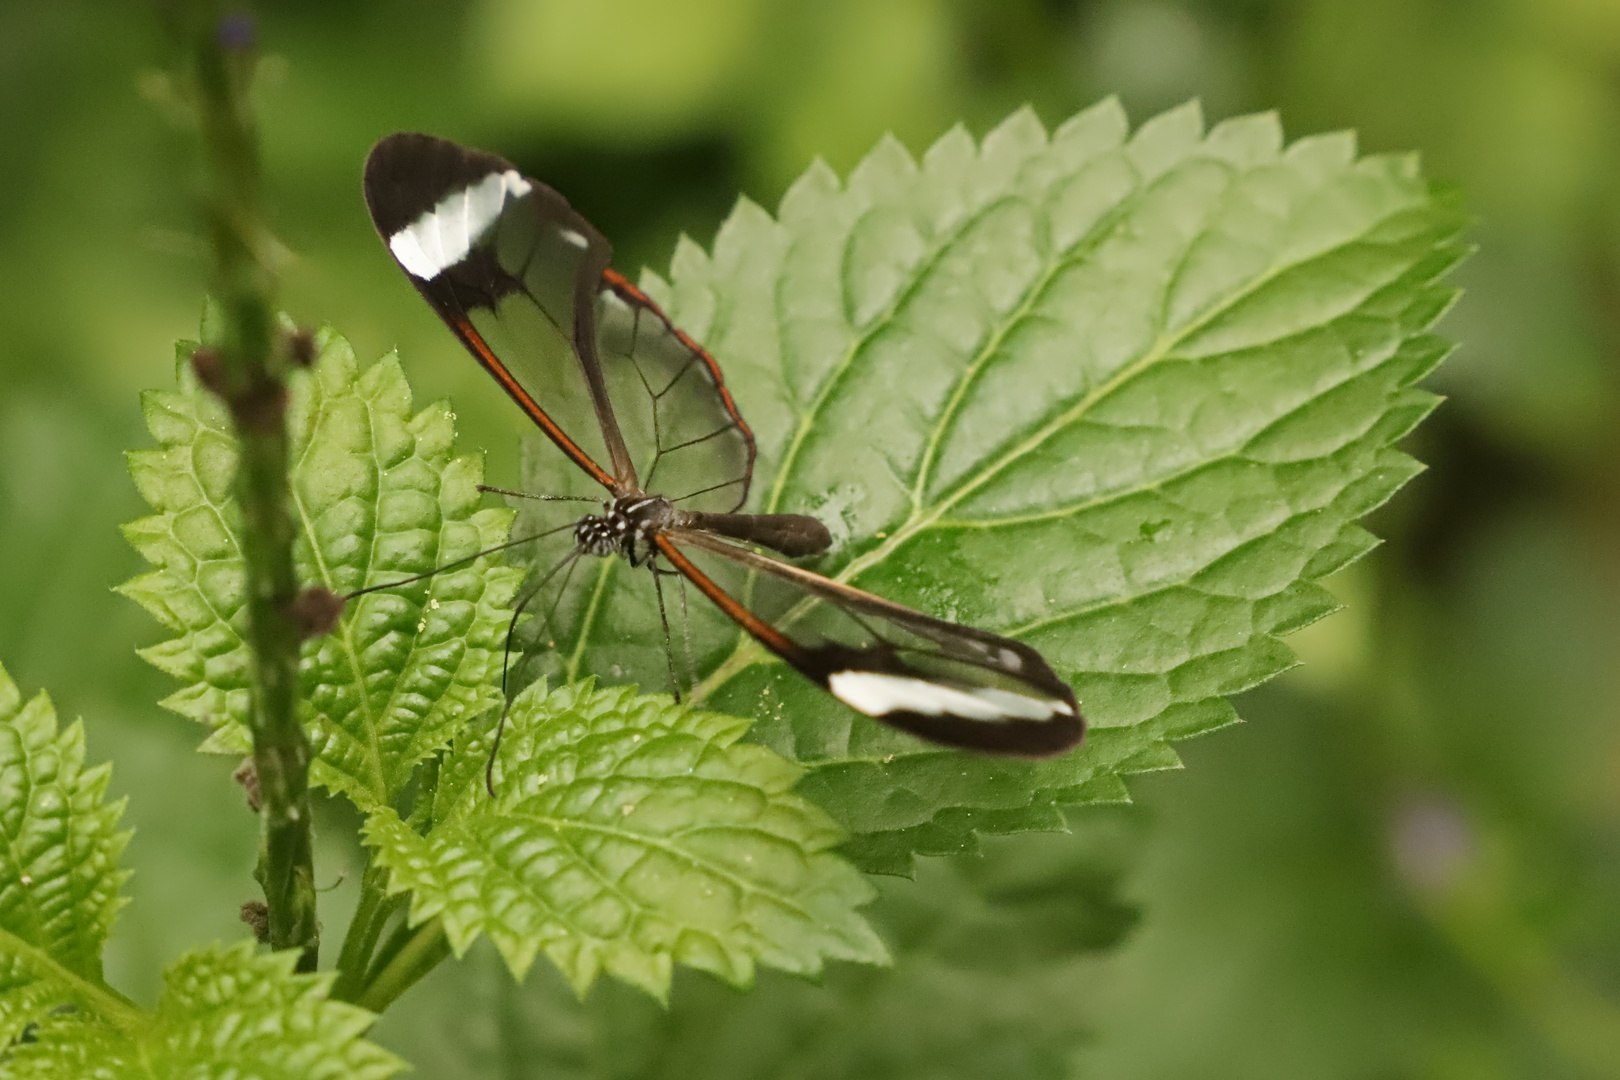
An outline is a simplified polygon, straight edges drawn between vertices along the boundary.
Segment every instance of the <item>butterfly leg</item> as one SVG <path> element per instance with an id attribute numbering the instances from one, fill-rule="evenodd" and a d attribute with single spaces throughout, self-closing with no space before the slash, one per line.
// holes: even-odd
<path id="1" fill-rule="evenodd" d="M 656 556 L 652 556 L 648 564 L 652 572 L 662 627 L 672 695 L 678 704 L 682 699 L 681 685 L 675 662 L 671 629 L 661 584 L 662 576 L 675 575 L 675 571 L 664 571 L 657 565 Z"/>
<path id="2" fill-rule="evenodd" d="M 697 682 L 696 668 L 689 611 L 685 576 L 674 572 L 680 596 L 684 650 L 687 669 L 686 674 L 689 685 L 695 686 Z"/>
<path id="3" fill-rule="evenodd" d="M 543 621 L 548 628 L 578 562 L 581 553 L 576 551 L 569 554 L 544 575 L 540 581 L 522 597 L 515 606 L 505 639 L 501 683 L 503 702 L 485 769 L 486 791 L 494 797 L 493 772 L 513 697 L 507 690 L 516 630 L 526 607 L 541 593 L 555 576 L 566 568 L 567 572 L 554 600 Z"/>

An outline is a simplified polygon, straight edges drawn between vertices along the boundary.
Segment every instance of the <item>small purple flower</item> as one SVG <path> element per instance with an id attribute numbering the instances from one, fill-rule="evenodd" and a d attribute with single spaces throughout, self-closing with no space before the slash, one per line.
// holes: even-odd
<path id="1" fill-rule="evenodd" d="M 1452 886 L 1474 860 L 1477 853 L 1477 840 L 1474 829 L 1459 805 L 1450 798 L 1429 794 L 1407 798 L 1395 815 L 1390 835 L 1393 857 L 1397 870 L 1408 883 L 1421 892 L 1442 892 Z"/>
<path id="2" fill-rule="evenodd" d="M 254 47 L 256 37 L 254 21 L 249 13 L 240 11 L 226 14 L 221 19 L 217 29 L 218 41 L 222 48 L 228 51 L 244 52 Z"/>

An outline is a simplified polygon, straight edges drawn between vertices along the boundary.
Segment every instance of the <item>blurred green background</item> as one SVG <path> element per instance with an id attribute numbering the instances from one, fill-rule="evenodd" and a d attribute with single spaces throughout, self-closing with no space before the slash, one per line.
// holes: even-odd
<path id="1" fill-rule="evenodd" d="M 918 152 L 958 120 L 979 134 L 1024 102 L 1051 125 L 1104 94 L 1118 93 L 1136 121 L 1195 95 L 1211 118 L 1276 108 L 1291 135 L 1355 127 L 1366 151 L 1420 149 L 1431 177 L 1467 190 L 1481 251 L 1458 275 L 1468 293 L 1440 329 L 1462 345 L 1432 383 L 1450 398 L 1409 447 L 1432 467 L 1371 523 L 1390 543 L 1333 581 L 1349 608 L 1293 639 L 1307 664 L 1238 703 L 1250 723 L 1181 747 L 1188 770 L 1134 781 L 1137 806 L 1075 815 L 1075 837 L 996 842 L 984 867 L 937 868 L 887 891 L 898 910 L 948 872 L 957 889 L 1024 858 L 1090 867 L 1051 882 L 1104 881 L 1114 930 L 1050 946 L 1072 965 L 1028 995 L 1029 1031 L 1061 1031 L 1077 1048 L 1025 1071 L 1106 1077 L 1620 1077 L 1620 283 L 1620 0 L 479 0 L 307 0 L 259 6 L 262 129 L 273 223 L 285 247 L 284 304 L 303 323 L 334 322 L 368 359 L 398 346 L 422 402 L 452 396 L 468 445 L 487 448 L 495 482 L 516 480 L 517 418 L 390 266 L 359 200 L 359 167 L 372 140 L 396 128 L 424 129 L 497 150 L 555 185 L 617 242 L 621 270 L 664 265 L 682 231 L 706 244 L 739 192 L 769 208 L 817 154 L 844 171 L 889 130 Z M 160 967 L 191 943 L 242 936 L 235 906 L 250 897 L 255 827 L 221 763 L 191 753 L 200 733 L 153 704 L 173 687 L 132 653 L 161 636 L 146 615 L 108 589 L 142 569 L 116 526 L 143 513 L 119 453 L 145 443 L 136 394 L 171 380 L 174 339 L 194 334 L 208 265 L 192 217 L 193 162 L 160 73 L 167 51 L 153 6 L 121 0 L 4 0 L 0 14 L 0 658 L 27 692 L 46 686 L 65 715 L 86 717 L 92 758 L 111 758 L 137 834 L 126 860 L 137 870 L 108 962 L 112 982 L 150 1000 Z M 540 1051 L 474 1066 L 443 1034 L 486 1005 L 542 1027 L 584 1022 L 540 972 L 523 992 L 467 990 L 488 956 L 415 989 L 378 1035 L 420 1062 L 423 1076 L 556 1075 Z M 337 881 L 356 861 L 337 826 L 322 844 L 321 873 Z M 716 990 L 687 979 L 662 1026 Z M 875 1059 L 859 1055 L 805 1075 L 862 1075 Z M 341 928 L 347 884 L 325 906 L 328 938 Z M 997 1029 L 1017 1046 L 1022 1012 Z M 834 972 L 825 995 L 865 977 Z"/>

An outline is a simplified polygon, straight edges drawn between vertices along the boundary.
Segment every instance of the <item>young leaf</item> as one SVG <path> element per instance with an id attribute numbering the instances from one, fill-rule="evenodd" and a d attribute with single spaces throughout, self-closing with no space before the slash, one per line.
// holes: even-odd
<path id="1" fill-rule="evenodd" d="M 165 1076 L 251 1076 L 274 1080 L 317 1077 L 348 1080 L 385 1080 L 405 1068 L 402 1061 L 363 1038 L 376 1016 L 358 1007 L 326 1000 L 331 975 L 294 975 L 295 951 L 257 956 L 252 942 L 191 952 L 165 972 L 165 989 L 155 1014 L 136 1024 L 111 1025 L 92 1015 L 72 1014 L 56 1017 L 37 1031 L 35 1039 L 12 1047 L 7 1076 L 56 1080 L 89 1077 L 117 1080 Z"/>
<path id="2" fill-rule="evenodd" d="M 364 831 L 379 864 L 391 870 L 390 890 L 412 892 L 412 923 L 438 918 L 458 956 L 481 934 L 488 936 L 519 978 L 542 949 L 581 995 L 603 971 L 664 999 L 676 961 L 746 986 L 759 962 L 797 973 L 817 973 L 826 957 L 881 963 L 884 948 L 855 910 L 872 896 L 871 886 L 831 850 L 844 835 L 820 810 L 790 791 L 801 771 L 765 748 L 735 742 L 749 722 L 676 704 L 665 696 L 638 696 L 632 688 L 597 689 L 588 681 L 550 690 L 543 681 L 528 688 L 513 704 L 501 748 L 494 799 L 482 790 L 491 731 L 469 727 L 443 765 L 428 831 L 419 834 L 388 807 L 371 814 Z"/>
<path id="3" fill-rule="evenodd" d="M 110 766 L 84 767 L 84 732 L 79 722 L 60 732 L 52 705 L 43 691 L 25 704 L 9 675 L 0 667 L 0 882 L 0 1047 L 66 1004 L 94 1013 L 133 1011 L 102 982 L 101 951 L 123 899 L 119 890 L 129 874 L 116 864 L 131 833 L 116 829 L 125 802 L 105 802 Z"/>
<path id="4" fill-rule="evenodd" d="M 292 380 L 288 418 L 295 511 L 304 529 L 296 553 L 301 580 L 342 594 L 433 570 L 506 540 L 511 512 L 478 508 L 481 461 L 452 455 L 453 416 L 440 404 L 412 415 L 409 388 L 392 356 L 361 372 L 346 341 L 327 329 L 318 336 L 319 355 L 311 371 Z M 510 600 L 522 572 L 482 558 L 412 585 L 360 597 L 349 604 L 336 630 L 306 645 L 301 671 L 306 724 L 317 754 L 311 778 L 367 807 L 390 801 L 401 792 L 417 763 L 447 745 L 462 722 L 500 701 L 491 677 L 500 670 Z M 215 729 L 205 748 L 245 753 L 248 649 L 241 637 L 245 615 L 239 510 L 229 493 L 237 452 L 225 410 L 190 372 L 190 346 L 181 344 L 177 392 L 149 392 L 144 399 L 147 423 L 160 448 L 130 453 L 130 473 L 157 514 L 126 526 L 126 536 L 157 569 L 121 587 L 179 636 L 141 655 L 188 684 L 164 704 Z"/>
<path id="5" fill-rule="evenodd" d="M 1132 134 L 1117 102 L 1104 101 L 1048 134 L 1026 109 L 977 143 L 958 128 L 916 161 L 894 141 L 883 142 L 843 183 L 818 164 L 785 196 L 778 219 L 743 201 L 720 231 L 712 255 L 683 242 L 668 281 L 645 281 L 675 321 L 712 349 L 760 443 L 751 508 L 817 514 L 836 539 L 816 570 L 927 612 L 1008 635 L 1038 648 L 1076 689 L 1091 732 L 1080 750 L 1048 763 L 988 760 L 939 750 L 865 720 L 819 692 L 701 604 L 692 621 L 704 705 L 764 719 L 749 736 L 810 768 L 802 789 L 856 835 L 848 851 L 870 869 L 905 873 L 913 854 L 974 850 L 976 833 L 1054 827 L 1057 804 L 1124 799 L 1123 775 L 1177 765 L 1170 743 L 1235 721 L 1228 699 L 1295 663 L 1279 639 L 1336 607 L 1317 582 L 1377 543 L 1355 523 L 1418 472 L 1418 464 L 1392 447 L 1438 400 L 1415 386 L 1450 348 L 1427 331 L 1455 294 L 1437 280 L 1463 257 L 1461 211 L 1428 187 L 1410 156 L 1357 157 L 1350 134 L 1306 138 L 1286 148 L 1274 115 L 1230 119 L 1206 133 L 1194 104 L 1158 116 Z M 642 576 L 608 561 L 561 606 L 555 632 L 565 674 L 615 674 L 657 685 L 659 653 L 623 642 L 656 639 L 656 615 Z M 555 491 L 559 455 L 536 452 L 531 486 Z"/>
<path id="6" fill-rule="evenodd" d="M 424 1078 L 532 1080 L 741 1080 L 758 1077 L 978 1080 L 985 1077 L 1058 1078 L 1070 1075 L 1066 1062 L 1095 1021 L 1088 1003 L 1096 986 L 1096 957 L 1116 943 L 1134 922 L 1134 911 L 1118 896 L 1121 876 L 1142 844 L 1136 813 L 1101 807 L 1077 813 L 1074 834 L 989 842 L 985 857 L 929 860 L 918 867 L 918 881 L 886 881 L 868 914 L 896 951 L 892 969 L 833 964 L 818 982 L 765 973 L 745 996 L 698 974 L 679 975 L 667 1008 L 609 982 L 598 985 L 582 1003 L 556 976 L 537 970 L 518 988 L 489 952 L 475 948 L 465 963 L 443 967 L 382 1021 L 376 1038 L 406 1055 Z"/>

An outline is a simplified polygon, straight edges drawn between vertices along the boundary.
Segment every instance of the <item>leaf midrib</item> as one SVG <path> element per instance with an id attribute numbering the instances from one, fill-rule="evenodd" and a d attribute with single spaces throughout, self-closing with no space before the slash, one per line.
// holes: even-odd
<path id="1" fill-rule="evenodd" d="M 101 1016 L 127 1031 L 136 1029 L 148 1020 L 146 1013 L 108 987 L 99 985 L 71 970 L 46 951 L 28 942 L 8 929 L 0 928 L 0 954 L 22 957 L 36 978 L 53 978 L 64 985 L 65 990 L 94 1005 Z"/>
<path id="2" fill-rule="evenodd" d="M 353 632 L 355 619 L 347 617 L 340 620 L 338 638 L 355 687 L 366 732 L 365 740 L 355 739 L 363 748 L 372 765 L 375 781 L 370 785 L 369 797 L 380 803 L 388 800 L 386 776 L 382 760 L 378 728 Z M 298 484 L 289 484 L 290 494 L 304 535 L 310 539 L 309 545 L 322 583 L 330 588 L 334 582 L 322 548 L 314 539 L 317 535 Z M 328 399 L 322 394 L 309 438 L 289 472 L 294 477 L 304 465 L 308 454 L 318 440 L 322 421 L 328 418 Z M 355 395 L 366 411 L 371 463 L 380 477 L 385 471 L 375 452 L 376 443 L 371 421 L 371 402 L 356 391 Z M 380 525 L 372 529 L 367 555 L 367 567 L 374 565 Z M 338 731 L 353 738 L 341 723 L 333 723 Z M 328 760 L 327 765 L 340 775 L 350 775 L 339 770 Z M 389 700 L 398 687 L 397 679 Z M 366 778 L 354 777 L 364 783 Z"/>
<path id="3" fill-rule="evenodd" d="M 1360 242 L 1389 219 L 1411 208 L 1406 201 L 1361 226 L 1352 237 L 1297 259 L 1276 264 L 1171 333 L 1162 332 L 1140 358 L 1122 368 L 979 472 L 963 478 L 927 510 L 920 505 L 918 488 L 912 489 L 912 515 L 877 546 L 850 561 L 833 579 L 845 583 L 876 566 L 917 535 L 936 526 L 946 513 L 1056 434 L 1081 420 L 1096 404 L 1172 353 L 1177 346 L 1284 274 Z M 1027 314 L 1056 276 L 1084 255 L 1105 223 L 1110 229 L 1123 213 L 1122 209 L 1054 258 L 1046 272 L 1030 286 L 1023 302 L 1003 321 L 958 379 L 958 388 L 974 378 L 1003 336 Z M 784 486 L 799 449 L 822 405 L 869 338 L 896 316 L 903 301 L 927 275 L 923 269 L 890 310 L 846 352 L 844 360 L 832 371 L 803 419 L 773 485 L 771 509 Z M 690 700 L 700 701 L 744 669 L 768 657 L 766 650 L 751 638 L 741 635 L 731 655 L 694 689 Z M 946 407 L 931 433 L 928 445 L 937 441 L 954 413 Z M 1148 490 L 1162 478 L 1110 492 L 1112 499 Z M 955 232 L 923 265 L 933 265 L 962 233 Z M 805 601 L 794 607 L 781 621 L 798 619 L 815 601 Z M 1208 231 L 1208 223 L 1187 241 L 1182 259 Z M 1154 185 L 1137 188 L 1120 206 L 1133 204 Z M 953 392 L 950 405 L 958 404 L 961 396 Z M 1000 205 L 1006 198 L 992 201 L 987 207 Z"/>
<path id="4" fill-rule="evenodd" d="M 231 634 L 235 644 L 230 651 L 247 648 L 246 641 L 200 581 L 200 567 L 209 560 L 197 555 L 174 531 L 174 523 L 179 514 L 172 510 L 162 510 L 158 515 L 164 522 L 169 538 L 193 560 L 194 568 L 190 574 L 176 574 L 177 579 L 185 583 L 199 595 L 216 623 Z M 189 402 L 190 416 L 197 428 L 188 441 L 159 445 L 164 447 L 184 448 L 186 452 L 183 472 L 194 482 L 202 500 L 223 526 L 229 520 L 222 505 L 214 501 L 196 466 L 197 440 L 201 432 L 212 432 L 230 439 L 230 435 L 210 426 Z M 245 559 L 236 534 L 226 525 L 223 530 L 229 539 L 236 561 Z M 214 729 L 216 733 L 234 721 L 246 728 L 247 718 L 232 718 L 228 712 Z M 188 628 L 180 639 L 192 643 L 189 647 L 195 652 L 201 653 L 194 644 L 199 633 Z M 239 448 L 232 442 L 231 448 L 237 468 L 240 463 Z M 163 572 L 174 573 L 172 566 L 159 567 Z M 229 689 L 220 688 L 222 693 L 229 695 Z M 213 686 L 202 679 L 205 685 Z"/>
<path id="5" fill-rule="evenodd" d="M 663 909 L 650 907 L 642 901 L 623 894 L 618 884 L 610 882 L 601 875 L 595 864 L 562 836 L 565 831 L 584 832 L 655 849 L 706 874 L 726 881 L 744 893 L 765 897 L 792 910 L 814 925 L 821 925 L 820 920 L 800 904 L 698 857 L 692 853 L 665 840 L 646 834 L 573 819 L 563 819 L 513 809 L 505 812 L 512 817 L 525 819 L 551 829 L 580 863 L 591 868 L 592 875 L 630 904 L 643 911 L 659 912 Z M 743 826 L 733 826 L 734 831 L 751 831 L 777 841 L 786 840 L 807 858 L 816 854 L 790 838 Z M 738 784 L 749 791 L 756 792 L 760 789 Z M 713 826 L 705 826 L 703 831 L 713 831 Z"/>

